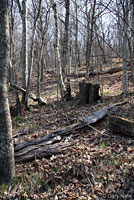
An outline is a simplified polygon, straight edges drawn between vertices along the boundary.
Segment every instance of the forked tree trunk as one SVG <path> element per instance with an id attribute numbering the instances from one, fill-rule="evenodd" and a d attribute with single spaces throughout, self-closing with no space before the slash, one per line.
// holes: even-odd
<path id="1" fill-rule="evenodd" d="M 10 58 L 9 51 L 9 26 L 8 5 L 8 0 L 1 0 L 0 3 L 0 35 L 1 33 L 0 40 L 0 96 L 1 94 L 0 101 L 0 185 L 2 184 L 6 184 L 10 183 L 12 179 L 15 174 L 14 157 L 14 152 L 12 136 L 12 124 L 10 115 L 8 98 L 7 85 L 7 71 L 9 63 L 9 56 Z"/>

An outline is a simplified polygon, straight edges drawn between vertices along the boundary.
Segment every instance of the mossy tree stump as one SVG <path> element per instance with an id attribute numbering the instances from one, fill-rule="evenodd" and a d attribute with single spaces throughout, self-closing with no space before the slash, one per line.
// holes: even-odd
<path id="1" fill-rule="evenodd" d="M 116 116 L 110 116 L 109 119 L 109 126 L 110 130 L 114 133 L 118 133 L 119 134 L 128 136 L 133 137 L 134 137 L 134 122 L 124 118 Z"/>
<path id="2" fill-rule="evenodd" d="M 93 84 L 85 82 L 80 82 L 79 85 L 79 104 L 83 105 L 84 104 L 91 104 L 95 102 L 100 99 L 99 92 L 99 88 L 100 88 L 99 84 Z"/>

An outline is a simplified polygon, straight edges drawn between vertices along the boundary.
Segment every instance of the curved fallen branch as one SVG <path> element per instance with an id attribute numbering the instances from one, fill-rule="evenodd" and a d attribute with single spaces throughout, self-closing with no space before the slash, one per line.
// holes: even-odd
<path id="1" fill-rule="evenodd" d="M 17 163 L 30 161 L 35 159 L 36 158 L 49 157 L 60 152 L 70 146 L 70 143 L 65 141 L 66 142 L 62 142 L 62 140 L 63 138 L 69 136 L 67 135 L 73 134 L 78 130 L 90 124 L 93 124 L 99 120 L 103 118 L 108 114 L 110 110 L 116 107 L 124 104 L 128 102 L 121 102 L 123 103 L 118 103 L 103 109 L 97 111 L 82 120 L 82 121 L 62 129 L 56 130 L 45 136 L 39 139 L 27 142 L 23 142 L 15 145 L 14 149 L 15 151 L 15 160 Z"/>

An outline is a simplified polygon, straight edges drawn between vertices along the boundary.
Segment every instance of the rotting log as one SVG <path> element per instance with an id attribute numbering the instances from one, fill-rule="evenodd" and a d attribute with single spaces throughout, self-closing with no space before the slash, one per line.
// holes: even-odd
<path id="1" fill-rule="evenodd" d="M 93 84 L 86 82 L 80 82 L 79 85 L 79 103 L 80 105 L 87 104 L 91 104 L 95 102 L 100 99 L 99 92 L 99 88 L 100 88 L 99 84 Z"/>
<path id="2" fill-rule="evenodd" d="M 42 105 L 46 105 L 47 103 L 48 102 L 44 99 L 40 97 L 38 97 L 34 94 L 33 93 L 29 93 L 29 97 L 34 101 L 37 102 Z M 26 93 L 26 90 L 23 88 L 15 84 L 9 83 L 8 85 L 17 90 L 23 93 Z"/>
<path id="3" fill-rule="evenodd" d="M 128 102 L 124 102 L 116 104 L 115 104 L 106 108 L 99 110 L 90 115 L 82 120 L 82 121 L 59 130 L 56 130 L 43 137 L 42 138 L 31 141 L 19 143 L 14 145 L 15 157 L 15 161 L 18 163 L 20 163 L 35 160 L 33 159 L 40 158 L 40 159 L 43 157 L 49 157 L 60 152 L 61 152 L 71 145 L 73 145 L 72 143 L 68 142 L 67 143 L 65 139 L 63 143 L 63 138 L 65 138 L 72 134 L 74 135 L 80 129 L 89 125 L 89 124 L 93 124 L 99 120 L 105 117 L 109 112 L 112 109 L 123 104 L 127 103 Z"/>
<path id="4" fill-rule="evenodd" d="M 110 116 L 109 119 L 109 127 L 111 131 L 111 132 L 120 134 L 121 135 L 127 136 L 134 137 L 134 122 L 124 118 L 117 116 Z"/>

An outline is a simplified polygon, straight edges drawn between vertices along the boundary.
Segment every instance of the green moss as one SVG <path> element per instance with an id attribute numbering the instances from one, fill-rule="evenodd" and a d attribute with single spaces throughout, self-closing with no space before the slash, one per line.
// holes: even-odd
<path id="1" fill-rule="evenodd" d="M 101 149 L 105 148 L 105 144 L 102 140 L 99 144 L 99 146 Z"/>
<path id="2" fill-rule="evenodd" d="M 6 191 L 6 185 L 4 184 L 3 183 L 0 187 L 0 196 L 2 197 L 3 196 L 5 191 Z"/>

